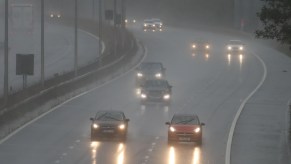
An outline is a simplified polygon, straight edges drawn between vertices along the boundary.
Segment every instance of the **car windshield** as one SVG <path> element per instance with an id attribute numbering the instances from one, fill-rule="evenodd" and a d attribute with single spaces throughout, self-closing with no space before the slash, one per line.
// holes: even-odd
<path id="1" fill-rule="evenodd" d="M 194 116 L 174 116 L 171 122 L 171 124 L 195 124 L 193 125 L 199 124 L 199 123 L 198 119 Z"/>
<path id="2" fill-rule="evenodd" d="M 153 23 L 153 21 L 151 20 L 145 20 L 144 23 Z"/>
<path id="3" fill-rule="evenodd" d="M 161 65 L 160 63 L 143 63 L 140 65 L 140 69 L 146 71 L 146 70 L 151 71 L 160 71 L 162 66 Z"/>
<path id="4" fill-rule="evenodd" d="M 243 43 L 241 41 L 237 40 L 232 40 L 228 43 L 230 44 L 237 45 L 241 45 Z"/>
<path id="5" fill-rule="evenodd" d="M 163 87 L 163 88 L 168 86 L 168 84 L 166 80 L 147 80 L 145 83 L 145 87 L 149 88 L 152 87 Z"/>
<path id="6" fill-rule="evenodd" d="M 123 114 L 118 112 L 98 112 L 96 115 L 95 120 L 102 121 L 122 121 L 123 119 Z"/>
<path id="7" fill-rule="evenodd" d="M 157 22 L 161 22 L 161 20 L 159 19 L 152 19 L 152 21 Z"/>

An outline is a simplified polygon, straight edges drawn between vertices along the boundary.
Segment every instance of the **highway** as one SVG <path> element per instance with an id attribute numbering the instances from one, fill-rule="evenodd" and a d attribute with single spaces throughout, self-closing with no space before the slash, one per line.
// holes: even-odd
<path id="1" fill-rule="evenodd" d="M 283 69 L 291 70 L 290 60 L 276 51 L 250 39 L 242 38 L 247 44 L 246 52 L 241 55 L 234 54 L 228 55 L 224 48 L 229 39 L 238 39 L 231 35 L 187 29 L 168 27 L 162 32 L 143 32 L 138 25 L 131 28 L 138 40 L 142 41 L 147 49 L 147 56 L 144 61 L 158 61 L 163 63 L 166 68 L 166 77 L 173 86 L 173 102 L 168 108 L 158 104 L 146 106 L 140 106 L 139 101 L 135 93 L 134 71 L 125 74 L 120 78 L 62 105 L 58 109 L 29 125 L 11 137 L 0 145 L 0 163 L 19 164 L 54 164 L 58 163 L 65 164 L 208 164 L 225 164 L 226 147 L 232 122 L 239 108 L 248 95 L 259 85 L 263 78 L 264 73 L 269 73 L 266 80 L 266 84 L 255 93 L 255 98 L 250 100 L 253 103 L 247 104 L 247 112 L 253 111 L 248 107 L 254 107 L 254 103 L 269 106 L 266 100 L 273 99 L 270 95 L 275 94 L 277 98 L 272 107 L 276 107 L 277 111 L 268 110 L 267 114 L 258 112 L 262 117 L 253 118 L 251 114 L 242 112 L 243 117 L 239 119 L 233 141 L 232 163 L 264 164 L 285 163 L 281 158 L 281 152 L 286 150 L 280 143 L 284 141 L 285 133 L 280 132 L 284 130 L 285 120 L 280 117 L 286 113 L 286 104 L 291 95 L 286 88 L 291 87 L 290 72 L 282 72 Z M 124 144 L 117 141 L 90 142 L 90 118 L 99 110 L 123 110 L 129 119 L 128 141 Z M 165 122 L 170 120 L 173 114 L 181 112 L 195 112 L 206 125 L 203 130 L 203 143 L 201 147 L 193 145 L 181 145 L 173 147 L 167 147 L 167 128 Z M 202 54 L 192 55 L 190 48 L 192 42 L 199 37 L 211 41 L 212 50 L 208 55 Z M 266 133 L 264 137 L 258 136 L 255 129 L 263 130 L 267 128 L 275 130 L 276 139 L 272 140 L 266 139 L 272 133 Z M 267 65 L 267 71 L 263 67 L 261 62 L 255 55 L 259 55 Z M 263 124 L 268 117 L 268 123 L 275 122 L 276 126 L 270 126 Z M 273 148 L 267 147 L 268 143 L 276 147 L 276 151 L 267 151 Z M 277 115 L 276 119 L 270 119 L 274 111 Z M 252 124 L 248 124 L 250 118 L 256 120 Z M 262 154 L 269 158 L 259 158 Z M 278 83 L 283 77 L 285 82 Z M 245 124 L 252 127 L 250 131 Z M 258 104 L 260 109 L 264 108 Z M 261 141 L 253 143 L 251 141 Z"/>

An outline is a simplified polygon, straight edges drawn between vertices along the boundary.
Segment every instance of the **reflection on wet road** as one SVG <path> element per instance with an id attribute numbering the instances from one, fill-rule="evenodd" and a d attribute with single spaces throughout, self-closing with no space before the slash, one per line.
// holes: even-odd
<path id="1" fill-rule="evenodd" d="M 195 147 L 187 145 L 180 145 L 176 146 L 172 146 L 168 148 L 168 164 L 180 164 L 184 163 L 193 164 L 200 164 L 202 163 L 201 159 L 201 148 L 199 147 Z"/>
<path id="2" fill-rule="evenodd" d="M 91 142 L 91 146 L 90 144 L 91 150 L 91 154 L 92 164 L 106 163 L 119 164 L 125 164 L 125 145 L 122 143 L 113 143 L 116 150 L 114 154 L 114 151 L 110 151 L 108 152 L 113 152 L 113 154 L 106 154 L 106 155 L 101 152 L 104 150 L 101 150 L 101 144 L 100 142 Z M 107 143 L 103 143 L 104 148 L 105 147 L 108 146 Z M 107 160 L 105 161 L 100 161 L 100 159 Z M 104 159 L 105 155 L 108 159 Z"/>

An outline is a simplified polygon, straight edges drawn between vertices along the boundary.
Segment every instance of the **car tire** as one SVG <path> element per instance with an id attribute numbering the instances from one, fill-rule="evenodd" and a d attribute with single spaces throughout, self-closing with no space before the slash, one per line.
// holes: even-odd
<path id="1" fill-rule="evenodd" d="M 201 146 L 202 144 L 202 139 L 198 140 L 196 144 L 198 145 L 196 146 Z"/>
<path id="2" fill-rule="evenodd" d="M 120 141 L 124 143 L 127 141 L 127 137 L 128 136 L 124 135 L 120 137 Z"/>
<path id="3" fill-rule="evenodd" d="M 170 140 L 168 140 L 168 146 L 174 146 L 174 141 Z"/>

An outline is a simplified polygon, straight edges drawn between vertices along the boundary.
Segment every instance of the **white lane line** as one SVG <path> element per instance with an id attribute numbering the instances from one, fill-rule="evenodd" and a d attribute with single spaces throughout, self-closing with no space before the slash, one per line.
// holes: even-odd
<path id="1" fill-rule="evenodd" d="M 226 147 L 225 164 L 230 164 L 231 158 L 231 149 L 234 132 L 237 122 L 241 113 L 245 106 L 247 102 L 258 90 L 263 84 L 266 78 L 267 74 L 267 69 L 265 64 L 263 60 L 254 52 L 252 52 L 255 57 L 261 62 L 264 71 L 263 76 L 260 82 L 257 86 L 243 101 L 239 108 L 239 109 L 236 114 L 232 123 L 229 133 Z"/>
<path id="2" fill-rule="evenodd" d="M 99 37 L 98 37 L 95 35 L 89 32 L 84 30 L 78 29 L 78 31 L 82 32 L 92 37 L 99 42 Z M 101 54 L 103 54 L 105 50 L 105 45 L 103 41 L 101 41 L 102 45 L 102 49 Z"/>
<path id="3" fill-rule="evenodd" d="M 288 135 L 290 134 L 289 131 L 291 125 L 288 123 L 290 123 L 290 119 L 291 105 L 291 98 L 287 103 L 287 110 L 285 116 L 286 114 L 285 121 L 286 121 L 285 126 L 288 126 L 286 127 L 285 128 L 285 143 L 286 145 L 290 145 L 290 142 L 289 137 L 291 137 L 291 136 Z M 290 163 L 291 156 L 291 153 L 289 147 L 287 149 L 287 159 Z"/>
<path id="4" fill-rule="evenodd" d="M 2 144 L 16 134 L 28 126 L 52 112 L 56 110 L 62 106 L 73 100 L 91 92 L 97 89 L 109 84 L 110 83 L 119 79 L 127 74 L 132 71 L 136 69 L 140 63 L 144 60 L 147 55 L 147 51 L 148 52 L 146 47 L 143 47 L 143 45 L 141 45 L 144 49 L 144 54 L 143 58 L 139 61 L 140 62 L 131 68 L 133 69 L 130 69 L 124 73 L 118 76 L 114 76 L 112 80 L 107 81 L 104 83 L 89 90 L 79 94 L 71 98 L 56 106 L 44 113 L 39 116 L 28 122 L 11 133 L 1 140 L 0 141 L 0 145 Z"/>

